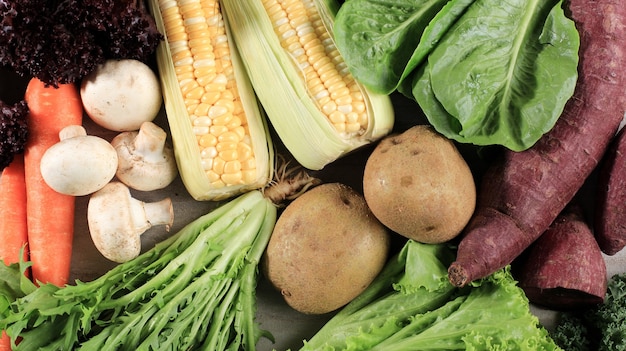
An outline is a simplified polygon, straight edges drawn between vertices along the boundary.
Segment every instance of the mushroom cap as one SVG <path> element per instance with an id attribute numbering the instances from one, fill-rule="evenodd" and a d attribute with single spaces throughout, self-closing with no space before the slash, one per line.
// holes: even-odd
<path id="1" fill-rule="evenodd" d="M 149 66 L 140 61 L 132 59 L 111 59 L 100 65 L 90 74 L 82 80 L 80 91 L 81 97 L 85 111 L 90 118 L 99 125 L 112 131 L 128 131 L 137 130 L 144 121 L 153 121 L 159 113 L 162 103 L 162 99 L 160 83 L 156 74 Z"/>
<path id="2" fill-rule="evenodd" d="M 115 176 L 118 164 L 117 153 L 110 143 L 99 137 L 88 135 L 79 135 L 62 140 L 51 147 L 45 152 L 41 159 L 40 168 L 43 179 L 51 188 L 60 193 L 75 196 L 81 196 L 90 194 L 102 188 Z"/>

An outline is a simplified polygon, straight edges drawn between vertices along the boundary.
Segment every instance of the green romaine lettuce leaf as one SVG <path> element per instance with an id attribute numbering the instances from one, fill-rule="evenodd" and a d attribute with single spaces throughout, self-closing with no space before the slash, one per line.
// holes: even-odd
<path id="1" fill-rule="evenodd" d="M 498 0 L 350 0 L 343 4 L 337 14 L 334 30 L 336 44 L 353 76 L 372 91 L 388 94 L 396 90 L 417 101 L 429 121 L 440 133 L 459 142 L 481 145 L 502 145 L 514 151 L 524 150 L 534 145 L 539 138 L 553 127 L 574 90 L 577 81 L 579 34 L 573 21 L 565 16 L 561 0 L 515 0 L 502 2 Z"/>
<path id="2" fill-rule="evenodd" d="M 476 0 L 450 29 L 429 55 L 426 66 L 418 71 L 412 94 L 424 111 L 431 124 L 444 135 L 459 142 L 487 145 L 499 144 L 515 151 L 525 150 L 531 146 L 544 134 L 551 129 L 562 112 L 565 104 L 572 95 L 576 84 L 578 59 L 579 37 L 573 21 L 565 17 L 560 1 L 516 0 L 504 2 L 496 0 Z"/>
<path id="3" fill-rule="evenodd" d="M 337 13 L 334 26 L 334 36 L 337 46 L 354 77 L 367 88 L 375 92 L 387 94 L 393 92 L 401 83 L 426 57 L 453 23 L 474 0 L 425 0 L 417 1 L 395 0 L 352 0 L 344 3 Z"/>

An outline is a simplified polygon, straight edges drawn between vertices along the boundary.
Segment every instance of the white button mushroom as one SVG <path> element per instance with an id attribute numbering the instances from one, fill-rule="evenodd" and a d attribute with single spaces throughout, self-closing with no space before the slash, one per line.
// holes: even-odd
<path id="1" fill-rule="evenodd" d="M 86 130 L 81 125 L 72 125 L 64 128 L 59 132 L 60 141 L 48 149 L 41 158 L 40 169 L 43 179 L 51 188 L 60 193 L 75 196 L 87 195 L 100 189 L 108 183 L 115 175 L 118 164 L 117 153 L 110 143 L 102 138 L 86 134 Z"/>
<path id="2" fill-rule="evenodd" d="M 99 125 L 112 131 L 131 131 L 139 129 L 142 122 L 154 120 L 158 113 L 162 104 L 162 96 L 158 78 L 151 68 L 141 61 L 130 59 L 117 60 L 111 59 L 100 65 L 91 73 L 82 80 L 80 91 L 81 97 L 85 111 L 90 118 Z"/>
<path id="3" fill-rule="evenodd" d="M 156 202 L 143 202 L 132 197 L 129 188 L 121 182 L 114 181 L 109 183 L 100 190 L 91 195 L 87 207 L 88 226 L 93 243 L 102 255 L 111 261 L 122 263 L 137 257 L 141 251 L 141 235 L 151 227 L 159 225 L 165 225 L 168 231 L 174 220 L 173 203 L 169 197 Z"/>
<path id="4" fill-rule="evenodd" d="M 118 161 L 117 178 L 131 188 L 142 191 L 149 191 L 164 188 L 174 180 L 178 172 L 173 150 L 166 142 L 167 133 L 153 122 L 144 122 L 138 131 L 120 133 L 110 142 L 117 151 Z"/>

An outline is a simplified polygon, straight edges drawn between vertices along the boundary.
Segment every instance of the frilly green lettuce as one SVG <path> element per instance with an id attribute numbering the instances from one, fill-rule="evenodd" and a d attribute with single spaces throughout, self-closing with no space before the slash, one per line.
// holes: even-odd
<path id="1" fill-rule="evenodd" d="M 550 337 L 546 329 L 541 326 L 537 317 L 530 312 L 528 299 L 512 277 L 509 266 L 464 288 L 453 287 L 448 281 L 446 268 L 453 257 L 453 249 L 443 244 L 436 245 L 422 244 L 409 240 L 398 255 L 394 257 L 367 290 L 340 311 L 320 330 L 310 339 L 305 342 L 301 350 L 322 350 L 326 351 L 349 350 L 561 350 Z"/>

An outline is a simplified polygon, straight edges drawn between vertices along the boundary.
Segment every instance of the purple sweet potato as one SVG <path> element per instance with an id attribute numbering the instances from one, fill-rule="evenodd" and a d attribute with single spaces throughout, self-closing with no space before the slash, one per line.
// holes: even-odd
<path id="1" fill-rule="evenodd" d="M 598 181 L 594 227 L 595 235 L 602 251 L 608 255 L 614 255 L 623 249 L 626 245 L 626 130 L 622 128 L 610 145 L 600 164 L 598 175 Z"/>
<path id="2" fill-rule="evenodd" d="M 457 259 L 449 268 L 449 281 L 456 286 L 463 286 L 476 279 L 484 277 L 509 264 L 543 233 L 570 201 L 598 163 L 616 132 L 626 109 L 626 69 L 626 7 L 621 0 L 570 0 L 569 4 L 570 16 L 575 21 L 581 39 L 578 83 L 573 96 L 566 105 L 563 113 L 552 130 L 544 135 L 532 148 L 521 152 L 505 151 L 503 157 L 489 168 L 483 178 L 479 192 L 476 212 L 463 234 L 458 248 Z"/>
<path id="3" fill-rule="evenodd" d="M 562 310 L 589 307 L 603 302 L 607 291 L 607 268 L 599 246 L 589 225 L 584 219 L 579 205 L 566 208 L 546 231 L 530 246 L 521 265 L 518 278 L 520 287 L 524 290 L 530 302 L 556 310 Z"/>

